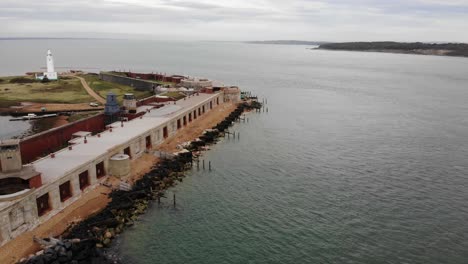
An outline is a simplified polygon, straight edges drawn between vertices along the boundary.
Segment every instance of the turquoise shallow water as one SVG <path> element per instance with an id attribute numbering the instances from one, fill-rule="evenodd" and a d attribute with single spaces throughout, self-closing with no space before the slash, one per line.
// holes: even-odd
<path id="1" fill-rule="evenodd" d="M 32 55 L 29 60 L 19 59 L 10 65 L 0 60 L 2 74 L 29 71 L 36 54 L 49 47 L 55 51 L 57 63 L 102 69 L 129 69 L 144 71 L 159 71 L 195 75 L 221 80 L 228 84 L 238 85 L 268 99 L 269 113 L 249 114 L 250 122 L 237 124 L 233 129 L 241 133 L 240 141 L 224 139 L 203 157 L 212 161 L 214 169 L 211 173 L 193 170 L 180 185 L 167 193 L 177 192 L 177 209 L 172 208 L 172 199 L 165 200 L 161 206 L 154 205 L 140 222 L 122 236 L 118 249 L 127 263 L 466 263 L 468 258 L 467 157 L 468 135 L 468 59 L 458 58 L 372 53 L 313 51 L 297 46 L 252 45 L 236 43 L 184 42 L 101 41 L 56 40 L 28 42 L 0 42 L 2 55 L 12 61 L 20 53 Z"/>

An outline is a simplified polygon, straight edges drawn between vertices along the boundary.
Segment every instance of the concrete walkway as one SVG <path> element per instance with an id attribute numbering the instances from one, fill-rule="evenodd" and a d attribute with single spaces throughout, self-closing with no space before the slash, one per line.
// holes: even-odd
<path id="1" fill-rule="evenodd" d="M 82 85 L 89 95 L 91 96 L 97 101 L 102 104 L 105 104 L 106 102 L 107 101 L 98 94 L 90 87 L 89 86 L 84 78 L 77 76 L 71 76 L 77 78 L 81 81 L 81 83 Z"/>

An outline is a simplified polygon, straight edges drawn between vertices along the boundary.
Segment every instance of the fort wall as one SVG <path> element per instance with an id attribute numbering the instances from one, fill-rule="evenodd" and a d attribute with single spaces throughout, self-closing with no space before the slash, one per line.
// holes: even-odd
<path id="1" fill-rule="evenodd" d="M 105 117 L 104 114 L 100 114 L 84 119 L 53 129 L 22 139 L 20 143 L 21 153 L 21 157 L 24 164 L 30 163 L 40 157 L 47 155 L 52 152 L 67 146 L 69 141 L 72 137 L 73 134 L 79 131 L 88 131 L 94 133 L 100 132 L 105 129 L 104 122 Z"/>
<path id="2" fill-rule="evenodd" d="M 132 160 L 137 159 L 147 151 L 160 144 L 166 139 L 175 135 L 177 131 L 183 128 L 198 118 L 202 118 L 205 113 L 214 109 L 224 102 L 223 93 L 216 93 L 199 102 L 184 108 L 163 122 L 153 124 L 155 126 L 132 137 L 127 139 L 123 142 L 109 147 L 105 152 L 94 157 L 90 157 L 89 161 L 67 171 L 62 175 L 46 182 L 39 188 L 33 188 L 31 192 L 22 198 L 9 202 L 0 203 L 0 247 L 22 233 L 33 229 L 38 225 L 46 221 L 80 198 L 82 194 L 94 189 L 101 181 L 105 180 L 109 170 L 109 159 L 117 154 L 128 154 Z M 80 130 L 91 131 L 97 131 L 103 128 L 104 120 L 103 115 L 97 115 L 87 120 L 70 124 L 67 129 L 48 131 L 37 136 L 29 138 L 22 142 L 22 147 L 28 152 L 22 160 L 27 160 L 35 157 L 34 146 L 44 147 L 44 144 L 53 144 L 57 146 L 66 141 L 72 133 Z M 119 133 L 117 128 L 114 132 L 107 130 L 103 132 L 98 136 L 91 136 L 90 139 L 97 140 L 103 140 L 99 137 L 111 136 L 106 133 Z M 66 148 L 54 153 L 54 155 L 63 156 L 62 152 L 72 153 L 78 150 Z M 56 162 L 50 155 L 31 163 L 34 165 L 46 159 L 50 162 Z M 132 121 L 124 122 L 124 126 L 132 126 Z M 138 118 L 148 118 L 148 122 L 152 122 L 151 118 L 142 116 Z M 42 174 L 49 179 L 46 172 Z M 76 144 L 87 144 L 84 141 Z"/>

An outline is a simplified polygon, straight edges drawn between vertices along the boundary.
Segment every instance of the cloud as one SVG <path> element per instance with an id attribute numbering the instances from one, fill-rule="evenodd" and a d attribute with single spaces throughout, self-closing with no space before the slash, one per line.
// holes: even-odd
<path id="1" fill-rule="evenodd" d="M 235 40 L 268 39 L 299 39 L 341 41 L 362 40 L 439 41 L 461 41 L 468 42 L 468 36 L 461 34 L 468 26 L 468 1 L 462 0 L 352 0 L 288 0 L 162 0 L 23 0 L 1 0 L 0 5 L 0 19 L 2 23 L 0 30 L 0 36 L 47 36 L 68 37 L 75 36 L 77 32 L 92 35 L 104 34 L 117 36 L 121 34 L 138 36 L 146 38 L 175 39 Z"/>

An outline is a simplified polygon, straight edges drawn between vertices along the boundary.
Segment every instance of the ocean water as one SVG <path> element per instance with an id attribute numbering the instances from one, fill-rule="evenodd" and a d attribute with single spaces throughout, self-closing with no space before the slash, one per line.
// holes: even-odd
<path id="1" fill-rule="evenodd" d="M 213 164 L 213 172 L 193 170 L 183 182 L 167 193 L 170 198 L 175 191 L 177 198 L 177 208 L 172 208 L 172 198 L 164 199 L 161 205 L 154 204 L 138 223 L 121 236 L 118 249 L 126 263 L 444 263 L 468 263 L 468 158 L 468 60 L 464 58 L 309 50 L 302 46 L 262 45 L 222 42 L 163 42 L 112 40 L 17 40 L 0 42 L 0 75 L 19 74 L 42 67 L 46 48 L 52 48 L 57 65 L 94 70 L 130 69 L 136 71 L 152 71 L 183 74 L 210 78 L 241 87 L 267 99 L 268 113 L 249 113 L 249 123 L 238 123 L 232 129 L 241 134 L 239 140 L 223 139 L 202 157 Z"/>
<path id="2" fill-rule="evenodd" d="M 25 132 L 31 127 L 31 121 L 9 121 L 9 119 L 13 117 L 10 116 L 0 116 L 0 140 L 1 140 L 9 139 L 15 137 L 20 136 Z"/>

